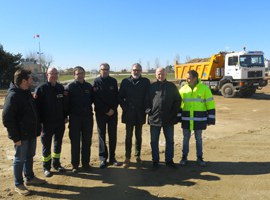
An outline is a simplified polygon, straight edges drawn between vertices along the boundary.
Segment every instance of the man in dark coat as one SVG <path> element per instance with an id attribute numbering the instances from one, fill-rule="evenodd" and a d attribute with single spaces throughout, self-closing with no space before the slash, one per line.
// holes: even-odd
<path id="1" fill-rule="evenodd" d="M 8 92 L 3 109 L 2 116 L 2 120 L 4 125 L 7 129 L 8 133 L 8 137 L 13 141 L 15 150 L 15 155 L 13 168 L 14 172 L 15 190 L 17 192 L 21 195 L 29 195 L 30 191 L 25 187 L 23 177 L 23 172 L 26 178 L 26 185 L 33 185 L 42 184 L 47 181 L 35 177 L 33 170 L 33 158 L 35 154 L 36 150 L 36 139 L 40 134 L 41 127 L 36 106 L 30 90 L 32 83 L 31 71 L 25 70 L 20 69 L 15 72 L 14 77 L 14 83 L 11 83 L 10 88 Z"/>
<path id="2" fill-rule="evenodd" d="M 156 68 L 156 75 L 157 81 L 151 84 L 148 91 L 146 99 L 147 99 L 147 107 L 146 112 L 148 115 L 148 122 L 150 125 L 151 141 L 153 168 L 159 168 L 159 139 L 161 128 L 163 128 L 163 130 L 166 142 L 165 153 L 165 157 L 166 165 L 172 167 L 176 167 L 173 161 L 174 153 L 174 124 L 176 124 L 178 120 L 176 115 L 180 112 L 181 98 L 177 88 L 174 83 L 170 82 L 166 80 L 166 72 L 164 68 Z"/>
<path id="3" fill-rule="evenodd" d="M 43 126 L 42 129 L 41 141 L 43 146 L 42 150 L 43 152 L 43 158 L 42 156 L 44 175 L 47 177 L 53 176 L 50 170 L 52 165 L 55 170 L 59 172 L 64 172 L 65 168 L 61 166 L 60 160 L 61 154 L 62 141 L 64 133 L 65 128 L 66 112 L 65 98 L 64 89 L 63 85 L 57 82 L 58 78 L 58 70 L 55 68 L 48 68 L 46 75 L 47 77 L 47 82 L 38 87 L 36 93 L 36 100 L 40 116 L 41 122 Z M 53 138 L 54 140 L 53 144 L 54 144 L 53 152 L 51 155 L 51 147 Z"/>
<path id="4" fill-rule="evenodd" d="M 99 137 L 99 150 L 100 168 L 107 168 L 107 160 L 109 157 L 109 164 L 116 166 L 122 165 L 115 159 L 115 153 L 117 141 L 117 130 L 118 114 L 117 110 L 118 104 L 118 89 L 117 80 L 109 75 L 110 67 L 108 63 L 102 63 L 100 66 L 100 76 L 95 79 L 93 84 L 94 94 L 95 113 L 96 115 L 97 126 Z M 106 143 L 106 126 L 108 127 L 109 145 L 109 155 L 108 150 Z"/>
<path id="5" fill-rule="evenodd" d="M 90 162 L 92 134 L 93 126 L 93 113 L 92 109 L 93 97 L 93 89 L 91 84 L 85 81 L 85 71 L 83 67 L 78 66 L 74 68 L 73 72 L 75 80 L 69 84 L 66 88 L 68 100 L 69 127 L 69 135 L 71 143 L 71 163 L 73 167 L 72 172 L 76 173 L 78 171 L 78 167 L 80 163 L 80 156 L 83 170 L 88 170 L 90 167 L 89 162 Z"/>
<path id="6" fill-rule="evenodd" d="M 131 76 L 122 80 L 119 91 L 119 95 L 120 105 L 123 111 L 122 114 L 122 122 L 126 124 L 126 130 L 125 149 L 126 151 L 125 156 L 126 158 L 124 162 L 124 167 L 128 167 L 130 163 L 132 143 L 133 130 L 135 126 L 135 155 L 137 164 L 142 162 L 141 157 L 142 131 L 142 127 L 146 120 L 145 107 L 145 96 L 147 91 L 150 84 L 150 80 L 141 76 L 142 72 L 142 68 L 139 63 L 135 63 L 132 67 L 131 72 Z"/>

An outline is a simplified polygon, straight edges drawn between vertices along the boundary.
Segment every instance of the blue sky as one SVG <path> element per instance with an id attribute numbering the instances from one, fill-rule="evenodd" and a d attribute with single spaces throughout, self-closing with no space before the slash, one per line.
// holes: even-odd
<path id="1" fill-rule="evenodd" d="M 20 53 L 25 56 L 31 52 L 38 52 L 38 41 L 40 42 L 41 52 L 54 58 L 53 66 L 63 69 L 80 65 L 88 70 L 97 69 L 102 62 L 108 62 L 112 69 L 129 69 L 134 62 L 141 62 L 143 68 L 147 68 L 147 63 L 150 63 L 150 67 L 154 67 L 157 59 L 162 67 L 168 64 L 173 64 L 176 55 L 180 55 L 180 61 L 185 62 L 186 58 L 207 57 L 220 51 L 241 51 L 244 45 L 249 50 L 263 50 L 266 58 L 270 58 L 270 1 L 262 0 L 253 1 L 235 0 L 218 1 L 210 0 L 127 0 L 73 0 L 48 0 L 44 1 L 32 0 L 18 1 L 12 0 L 2 0 L 0 6 L 0 42 L 6 51 L 16 54 Z M 36 34 L 40 34 L 39 40 L 32 37 Z"/>

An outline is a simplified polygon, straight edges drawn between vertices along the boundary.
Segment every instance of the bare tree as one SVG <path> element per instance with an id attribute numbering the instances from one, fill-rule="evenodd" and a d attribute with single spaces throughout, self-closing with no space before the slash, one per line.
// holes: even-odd
<path id="1" fill-rule="evenodd" d="M 25 58 L 28 59 L 32 59 L 36 61 L 38 63 L 42 65 L 42 67 L 47 68 L 49 68 L 53 62 L 53 57 L 51 55 L 47 55 L 43 53 L 41 54 L 37 53 L 33 51 L 31 51 L 27 54 L 26 54 Z"/>
<path id="2" fill-rule="evenodd" d="M 175 56 L 174 62 L 180 63 L 180 55 L 177 53 Z"/>
<path id="3" fill-rule="evenodd" d="M 186 56 L 186 62 L 190 62 L 188 61 L 192 60 L 190 56 Z"/>

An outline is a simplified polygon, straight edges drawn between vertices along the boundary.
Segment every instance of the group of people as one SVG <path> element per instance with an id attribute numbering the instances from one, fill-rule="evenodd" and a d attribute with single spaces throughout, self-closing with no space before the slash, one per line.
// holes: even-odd
<path id="1" fill-rule="evenodd" d="M 202 166 L 206 165 L 203 159 L 202 142 L 202 132 L 208 125 L 215 124 L 215 103 L 210 89 L 201 82 L 196 71 L 192 70 L 187 72 L 187 84 L 178 90 L 175 84 L 166 80 L 166 70 L 160 67 L 156 69 L 156 81 L 151 84 L 148 78 L 142 77 L 142 67 L 138 62 L 132 65 L 130 77 L 123 79 L 118 90 L 117 80 L 110 76 L 110 67 L 108 63 L 101 63 L 100 68 L 100 76 L 96 78 L 92 85 L 85 80 L 85 69 L 79 66 L 73 69 L 74 81 L 65 87 L 58 82 L 58 72 L 56 68 L 49 68 L 46 73 L 47 82 L 36 88 L 35 92 L 31 94 L 30 88 L 32 83 L 31 71 L 20 69 L 16 71 L 5 101 L 2 117 L 3 123 L 7 130 L 8 136 L 14 143 L 15 152 L 14 167 L 15 191 L 23 195 L 28 195 L 29 191 L 24 185 L 46 184 L 46 181 L 35 176 L 33 170 L 33 159 L 36 149 L 36 138 L 41 134 L 43 170 L 46 177 L 52 176 L 51 167 L 60 173 L 66 170 L 60 163 L 62 142 L 65 129 L 65 123 L 69 122 L 69 136 L 71 143 L 71 161 L 73 174 L 78 172 L 80 164 L 85 171 L 90 168 L 91 147 L 93 128 L 93 113 L 92 104 L 94 104 L 95 116 L 97 126 L 99 145 L 99 167 L 103 169 L 110 165 L 119 166 L 123 164 L 117 161 L 115 153 L 117 142 L 118 104 L 122 109 L 122 123 L 126 124 L 125 153 L 124 167 L 129 167 L 131 161 L 133 131 L 135 134 L 135 157 L 138 164 L 142 163 L 141 155 L 142 137 L 142 128 L 146 121 L 147 114 L 150 131 L 153 169 L 159 168 L 160 159 L 159 154 L 159 139 L 162 128 L 166 140 L 165 155 L 166 166 L 176 167 L 174 160 L 174 125 L 180 122 L 183 129 L 183 141 L 182 158 L 179 165 L 186 166 L 188 159 L 190 134 L 193 130 L 196 139 L 197 163 Z M 106 136 L 108 136 L 108 148 L 106 142 Z M 26 179 L 24 184 L 23 173 Z M 53 142 L 53 152 L 51 149 Z"/>

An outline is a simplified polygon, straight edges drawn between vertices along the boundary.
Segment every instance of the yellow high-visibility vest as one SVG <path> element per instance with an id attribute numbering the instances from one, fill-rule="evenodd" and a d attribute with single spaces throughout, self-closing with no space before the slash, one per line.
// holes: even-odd
<path id="1" fill-rule="evenodd" d="M 188 84 L 184 85 L 179 91 L 182 99 L 181 109 L 182 111 L 181 115 L 182 123 L 182 128 L 192 130 L 202 130 L 206 129 L 208 123 L 209 124 L 215 124 L 215 103 L 210 89 L 206 85 L 202 84 L 200 80 L 198 80 L 198 84 L 192 89 Z"/>

